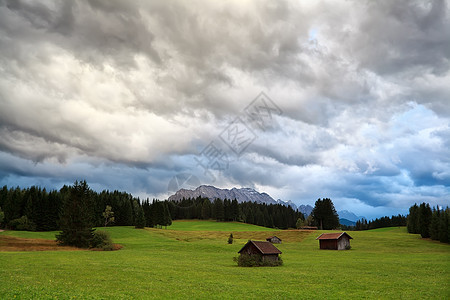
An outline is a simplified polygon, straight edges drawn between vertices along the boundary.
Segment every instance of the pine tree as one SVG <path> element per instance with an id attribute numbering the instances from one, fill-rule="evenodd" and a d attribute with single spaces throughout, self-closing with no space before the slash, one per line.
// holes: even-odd
<path id="1" fill-rule="evenodd" d="M 156 218 L 156 223 L 161 229 L 164 223 L 164 207 L 163 202 L 159 201 L 157 201 L 155 202 Z"/>
<path id="2" fill-rule="evenodd" d="M 419 207 L 419 218 L 418 216 L 419 227 L 420 233 L 422 238 L 429 238 L 430 236 L 429 229 L 431 221 L 432 213 L 431 209 L 428 203 L 422 203 Z"/>
<path id="3" fill-rule="evenodd" d="M 418 222 L 419 216 L 419 208 L 416 203 L 414 205 L 410 207 L 409 212 L 409 214 L 407 218 L 407 231 L 410 233 L 415 234 L 419 233 L 419 226 Z"/>
<path id="4" fill-rule="evenodd" d="M 167 201 L 164 201 L 163 204 L 163 221 L 162 225 L 167 229 L 167 226 L 170 226 L 172 223 L 172 221 Z"/>
<path id="5" fill-rule="evenodd" d="M 332 202 L 330 198 L 324 198 L 323 200 L 319 199 L 315 202 L 315 206 L 311 214 L 317 226 L 321 229 L 327 230 L 337 228 L 339 225 L 339 218 L 337 213 Z"/>
<path id="6" fill-rule="evenodd" d="M 145 219 L 144 212 L 142 207 L 137 200 L 134 200 L 133 203 L 135 214 L 136 215 L 135 220 L 135 228 L 139 228 L 141 229 L 145 227 L 146 220 Z"/>
<path id="7" fill-rule="evenodd" d="M 231 206 L 232 220 L 234 221 L 238 221 L 239 219 L 239 204 L 237 200 L 235 199 L 231 202 Z"/>
<path id="8" fill-rule="evenodd" d="M 77 246 L 75 247 L 85 248 L 89 247 L 94 231 L 92 223 L 91 202 L 92 191 L 91 190 L 85 181 L 80 182 L 76 181 L 74 185 L 69 189 L 70 191 L 68 197 L 64 201 L 60 218 L 60 226 L 61 232 L 56 236 L 59 244 L 64 245 Z"/>
<path id="9" fill-rule="evenodd" d="M 4 213 L 1 209 L 1 206 L 0 208 L 0 229 L 2 224 L 2 223 L 4 219 Z"/>
<path id="10" fill-rule="evenodd" d="M 439 233 L 440 215 L 440 211 L 438 206 L 435 210 L 434 208 L 433 211 L 430 226 L 429 230 L 431 239 L 435 240 L 439 240 Z"/>
<path id="11" fill-rule="evenodd" d="M 232 244 L 233 242 L 233 235 L 231 232 L 230 235 L 227 241 L 228 244 Z"/>
<path id="12" fill-rule="evenodd" d="M 204 199 L 201 209 L 201 218 L 206 220 L 210 218 L 211 216 L 211 203 L 209 199 Z"/>
<path id="13" fill-rule="evenodd" d="M 220 199 L 215 199 L 214 204 L 214 214 L 217 221 L 223 221 L 224 219 L 224 208 L 223 201 Z"/>
<path id="14" fill-rule="evenodd" d="M 450 209 L 447 207 L 446 209 L 442 211 L 440 215 L 439 234 L 439 241 L 443 243 L 449 243 L 450 241 Z"/>

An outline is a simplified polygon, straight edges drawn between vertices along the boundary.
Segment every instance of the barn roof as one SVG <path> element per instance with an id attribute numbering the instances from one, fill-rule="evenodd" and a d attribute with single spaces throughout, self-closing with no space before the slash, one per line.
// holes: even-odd
<path id="1" fill-rule="evenodd" d="M 320 236 L 315 239 L 318 240 L 336 240 L 340 238 L 344 235 L 345 235 L 350 239 L 354 239 L 345 232 L 341 232 L 339 233 L 324 233 L 320 235 Z"/>
<path id="2" fill-rule="evenodd" d="M 251 244 L 253 244 L 258 250 L 261 254 L 281 254 L 282 252 L 271 243 L 266 241 L 250 241 L 252 240 L 248 241 L 238 253 L 240 253 L 247 247 Z"/>
<path id="3" fill-rule="evenodd" d="M 271 236 L 269 237 L 265 240 L 273 239 L 271 238 L 276 238 L 280 240 L 281 242 L 281 238 L 280 238 L 276 236 Z"/>

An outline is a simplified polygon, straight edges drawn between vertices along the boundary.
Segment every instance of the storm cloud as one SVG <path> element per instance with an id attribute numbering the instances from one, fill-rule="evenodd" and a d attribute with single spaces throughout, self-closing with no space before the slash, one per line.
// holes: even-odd
<path id="1" fill-rule="evenodd" d="M 121 189 L 142 197 L 167 197 L 169 180 L 178 174 L 193 174 L 203 183 L 224 187 L 253 187 L 274 197 L 300 204 L 313 204 L 318 197 L 331 197 L 338 209 L 347 209 L 369 217 L 405 212 L 415 202 L 426 201 L 433 205 L 449 205 L 450 195 L 450 10 L 448 1 L 226 1 L 91 1 L 0 1 L 0 184 L 27 186 L 35 184 L 54 189 L 84 178 L 95 189 Z M 224 136 L 238 117 L 254 138 L 237 154 Z M 261 127 L 246 111 L 262 92 L 278 110 L 258 111 L 265 114 L 266 126 Z M 209 148 L 220 152 L 221 162 L 204 163 Z"/>

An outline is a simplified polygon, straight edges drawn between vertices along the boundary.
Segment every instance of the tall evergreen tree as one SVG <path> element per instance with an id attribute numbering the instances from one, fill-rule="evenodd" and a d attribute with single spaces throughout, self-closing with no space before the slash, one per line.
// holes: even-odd
<path id="1" fill-rule="evenodd" d="M 172 221 L 167 201 L 164 201 L 163 204 L 163 222 L 162 226 L 165 226 L 167 230 L 167 226 L 170 226 L 172 223 Z"/>
<path id="2" fill-rule="evenodd" d="M 446 209 L 442 211 L 440 215 L 439 234 L 439 241 L 443 243 L 449 243 L 450 241 L 450 208 L 447 207 Z"/>
<path id="3" fill-rule="evenodd" d="M 420 233 L 422 238 L 426 238 L 430 237 L 430 233 L 429 230 L 432 216 L 432 212 L 430 207 L 428 203 L 422 203 L 419 207 L 419 217 L 418 219 L 419 223 L 419 227 Z"/>
<path id="4" fill-rule="evenodd" d="M 429 231 L 431 239 L 435 240 L 439 240 L 439 233 L 440 215 L 440 211 L 438 206 L 435 210 L 434 208 L 433 211 L 430 226 Z"/>
<path id="5" fill-rule="evenodd" d="M 339 225 L 339 218 L 334 206 L 333 202 L 328 198 L 324 198 L 323 200 L 319 199 L 315 202 L 315 206 L 311 214 L 317 226 L 321 229 L 325 229 L 327 230 L 337 228 Z"/>
<path id="6" fill-rule="evenodd" d="M 76 181 L 72 187 L 70 187 L 70 192 L 68 196 L 64 201 L 60 218 L 60 226 L 61 232 L 56 236 L 59 244 L 63 245 L 67 245 L 85 248 L 89 247 L 92 239 L 94 230 L 92 223 L 91 202 L 92 192 L 85 180 L 80 182 Z"/>
<path id="7" fill-rule="evenodd" d="M 416 203 L 414 205 L 410 207 L 409 212 L 409 214 L 407 218 L 407 231 L 410 233 L 415 234 L 419 233 L 419 221 L 418 223 L 419 217 L 419 208 Z"/>
<path id="8" fill-rule="evenodd" d="M 1 228 L 4 218 L 4 213 L 1 209 L 1 206 L 0 209 L 0 228 Z"/>
<path id="9" fill-rule="evenodd" d="M 238 221 L 239 219 L 239 204 L 237 200 L 238 199 L 234 199 L 233 201 L 232 199 L 231 206 L 232 220 L 234 221 Z"/>
<path id="10" fill-rule="evenodd" d="M 210 218 L 211 216 L 211 203 L 209 199 L 204 199 L 202 204 L 201 211 L 201 218 L 206 220 Z"/>
<path id="11" fill-rule="evenodd" d="M 220 199 L 215 199 L 213 209 L 215 217 L 217 221 L 223 221 L 224 219 L 224 208 L 223 201 Z"/>
<path id="12" fill-rule="evenodd" d="M 137 200 L 134 200 L 133 203 L 135 214 L 136 215 L 135 220 L 135 228 L 144 228 L 146 223 L 146 222 L 143 209 L 142 207 Z"/>

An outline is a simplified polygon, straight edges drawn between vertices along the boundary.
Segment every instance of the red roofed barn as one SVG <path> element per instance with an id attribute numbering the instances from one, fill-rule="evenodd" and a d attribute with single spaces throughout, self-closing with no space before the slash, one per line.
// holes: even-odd
<path id="1" fill-rule="evenodd" d="M 275 247 L 272 243 L 265 241 L 253 241 L 249 240 L 238 253 L 241 254 L 253 255 L 257 255 L 261 256 L 263 261 L 278 261 L 279 257 L 278 255 L 282 253 L 280 250 Z"/>
<path id="2" fill-rule="evenodd" d="M 350 239 L 353 239 L 345 232 L 342 232 L 338 233 L 324 233 L 315 239 L 319 240 L 320 248 L 321 249 L 342 250 L 346 250 L 350 248 Z"/>

